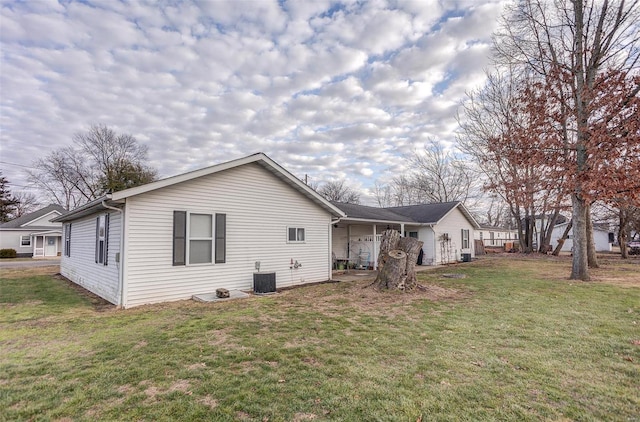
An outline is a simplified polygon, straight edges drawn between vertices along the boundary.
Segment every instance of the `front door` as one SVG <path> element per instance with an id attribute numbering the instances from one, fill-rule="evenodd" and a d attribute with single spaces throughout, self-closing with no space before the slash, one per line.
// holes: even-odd
<path id="1" fill-rule="evenodd" d="M 45 236 L 45 256 L 55 256 L 57 255 L 57 251 L 56 236 Z"/>

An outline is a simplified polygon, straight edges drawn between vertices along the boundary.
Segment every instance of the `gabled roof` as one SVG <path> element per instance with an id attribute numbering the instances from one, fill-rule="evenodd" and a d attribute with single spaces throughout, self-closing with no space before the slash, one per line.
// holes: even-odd
<path id="1" fill-rule="evenodd" d="M 424 224 L 436 224 L 440 221 L 447 215 L 455 209 L 458 208 L 469 221 L 477 230 L 480 226 L 463 204 L 457 200 L 453 202 L 436 203 L 387 208 L 396 213 L 409 217 L 417 222 Z"/>
<path id="2" fill-rule="evenodd" d="M 52 219 L 57 216 L 65 213 L 68 211 L 61 206 L 56 204 L 50 204 L 50 205 L 7 222 L 0 224 L 0 229 L 28 229 L 30 230 L 42 228 L 46 230 L 47 226 L 23 226 L 48 214 L 52 214 Z"/>
<path id="3" fill-rule="evenodd" d="M 115 203 L 121 202 L 127 198 L 188 181 L 252 163 L 258 164 L 292 187 L 304 196 L 336 217 L 343 217 L 344 213 L 338 208 L 305 184 L 300 180 L 263 153 L 257 153 L 246 157 L 226 162 L 201 169 L 163 179 L 143 185 L 113 193 L 97 199 L 58 218 L 53 221 L 68 221 L 105 208 L 104 201 Z"/>
<path id="4" fill-rule="evenodd" d="M 354 204 L 340 203 L 334 202 L 334 204 L 344 211 L 347 215 L 346 219 L 384 223 L 391 222 L 395 223 L 414 224 L 435 225 L 456 208 L 458 208 L 475 228 L 479 228 L 480 226 L 461 202 L 453 202 L 425 204 L 397 207 L 380 208 Z"/>
<path id="5" fill-rule="evenodd" d="M 388 208 L 381 208 L 347 203 L 331 202 L 336 206 L 342 210 L 346 214 L 346 218 L 366 221 L 379 222 L 409 223 L 416 222 L 416 221 L 404 215 L 399 214 Z"/>

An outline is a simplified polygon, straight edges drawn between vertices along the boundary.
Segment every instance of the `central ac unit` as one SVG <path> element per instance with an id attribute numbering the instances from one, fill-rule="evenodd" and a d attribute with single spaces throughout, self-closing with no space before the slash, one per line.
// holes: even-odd
<path id="1" fill-rule="evenodd" d="M 269 273 L 253 273 L 254 292 L 258 294 L 262 294 L 273 293 L 276 291 L 276 272 L 271 272 Z"/>

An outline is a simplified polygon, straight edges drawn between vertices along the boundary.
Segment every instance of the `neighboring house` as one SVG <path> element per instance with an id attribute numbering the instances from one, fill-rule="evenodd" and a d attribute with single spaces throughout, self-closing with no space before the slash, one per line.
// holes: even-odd
<path id="1" fill-rule="evenodd" d="M 52 204 L 38 210 L 2 224 L 0 224 L 0 249 L 15 249 L 18 257 L 46 258 L 60 256 L 62 249 L 61 237 L 62 233 L 62 224 L 59 222 L 52 222 L 51 220 L 64 214 L 66 211 L 62 206 Z"/>
<path id="2" fill-rule="evenodd" d="M 504 247 L 506 243 L 513 243 L 518 241 L 518 231 L 506 228 L 486 225 L 481 225 L 480 229 L 476 230 L 474 239 L 482 241 L 483 245 L 486 247 Z"/>
<path id="3" fill-rule="evenodd" d="M 475 256 L 473 240 L 475 230 L 480 229 L 478 224 L 461 202 L 449 202 L 399 207 L 379 208 L 353 204 L 333 203 L 347 215 L 334 224 L 332 249 L 336 260 L 347 262 L 359 268 L 366 267 L 375 268 L 379 249 L 379 243 L 383 232 L 389 228 L 397 230 L 404 236 L 413 237 L 424 242 L 422 265 L 435 265 L 454 262 Z"/>
<path id="4" fill-rule="evenodd" d="M 610 252 L 612 249 L 611 241 L 613 236 L 608 230 L 594 225 L 593 232 L 595 247 L 597 252 Z M 568 222 L 556 225 L 553 229 L 551 240 L 551 247 L 554 248 L 558 245 L 558 241 L 562 236 L 567 226 Z M 573 247 L 573 228 L 570 229 L 568 238 L 564 243 L 561 251 L 566 252 L 571 252 Z"/>
<path id="5" fill-rule="evenodd" d="M 240 159 L 198 170 L 107 195 L 56 219 L 63 224 L 65 245 L 60 267 L 62 275 L 112 303 L 125 307 L 191 298 L 195 294 L 213 293 L 218 288 L 249 290 L 253 288 L 253 277 L 258 261 L 261 272 L 275 272 L 277 288 L 331 279 L 331 225 L 345 214 L 264 154 L 260 153 Z"/>

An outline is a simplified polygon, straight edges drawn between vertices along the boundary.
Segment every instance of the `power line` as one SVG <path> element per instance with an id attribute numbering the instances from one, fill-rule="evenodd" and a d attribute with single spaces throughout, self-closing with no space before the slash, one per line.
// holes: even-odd
<path id="1" fill-rule="evenodd" d="M 11 165 L 25 168 L 30 169 L 34 169 L 33 167 L 20 164 L 3 161 L 0 161 L 0 163 L 8 165 Z"/>

